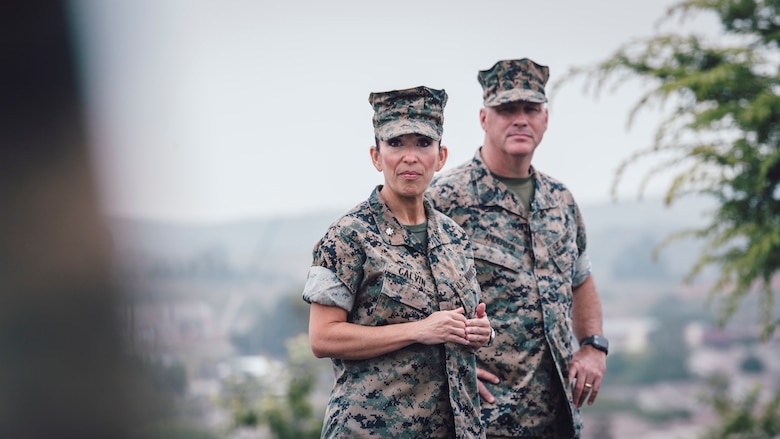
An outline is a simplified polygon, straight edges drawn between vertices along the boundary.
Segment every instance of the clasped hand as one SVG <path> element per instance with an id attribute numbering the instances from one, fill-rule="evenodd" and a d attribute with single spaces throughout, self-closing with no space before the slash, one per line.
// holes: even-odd
<path id="1" fill-rule="evenodd" d="M 420 322 L 420 342 L 428 345 L 451 342 L 476 348 L 482 347 L 489 342 L 491 330 L 490 323 L 485 310 L 485 304 L 481 303 L 477 306 L 474 318 L 467 318 L 462 307 L 452 310 L 435 312 Z"/>

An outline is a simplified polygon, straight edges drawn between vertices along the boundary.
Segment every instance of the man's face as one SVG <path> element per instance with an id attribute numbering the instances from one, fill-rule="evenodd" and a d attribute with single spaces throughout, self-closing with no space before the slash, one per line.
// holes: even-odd
<path id="1" fill-rule="evenodd" d="M 547 128 L 548 118 L 548 111 L 544 104 L 520 101 L 503 104 L 495 107 L 483 107 L 480 111 L 480 123 L 486 134 L 484 148 L 496 148 L 498 153 L 516 156 L 531 155 L 540 143 Z"/>

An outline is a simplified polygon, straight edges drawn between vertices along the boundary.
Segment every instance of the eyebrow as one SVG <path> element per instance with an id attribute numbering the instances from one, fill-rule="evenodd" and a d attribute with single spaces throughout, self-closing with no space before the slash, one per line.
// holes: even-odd
<path id="1" fill-rule="evenodd" d="M 511 102 L 500 105 L 492 108 L 494 108 L 498 110 L 502 110 L 531 107 L 538 108 L 543 105 L 540 103 L 525 101 L 514 101 L 516 102 Z"/>
<path id="2" fill-rule="evenodd" d="M 435 141 L 434 139 L 428 136 L 422 134 L 414 133 L 410 133 L 408 134 L 394 137 L 386 140 L 388 142 L 395 140 L 400 140 L 401 138 L 410 134 L 413 135 L 415 140 L 420 139 L 425 139 L 431 141 Z"/>

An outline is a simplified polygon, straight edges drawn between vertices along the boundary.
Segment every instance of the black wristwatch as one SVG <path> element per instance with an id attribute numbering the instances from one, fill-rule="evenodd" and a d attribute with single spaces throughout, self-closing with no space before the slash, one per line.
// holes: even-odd
<path id="1" fill-rule="evenodd" d="M 593 335 L 580 341 L 580 346 L 590 345 L 595 348 L 607 354 L 609 349 L 609 344 L 608 340 L 604 337 L 599 335 Z"/>

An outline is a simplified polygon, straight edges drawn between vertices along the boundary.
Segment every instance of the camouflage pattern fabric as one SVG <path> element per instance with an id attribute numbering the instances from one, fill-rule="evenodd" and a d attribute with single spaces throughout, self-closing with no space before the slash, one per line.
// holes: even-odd
<path id="1" fill-rule="evenodd" d="M 477 151 L 473 160 L 435 176 L 428 193 L 435 207 L 451 217 L 466 230 L 471 239 L 483 300 L 496 335 L 493 345 L 477 351 L 477 365 L 501 377 L 499 385 L 484 383 L 497 400 L 493 404 L 482 401 L 482 413 L 488 435 L 503 436 L 548 436 L 551 427 L 566 427 L 560 437 L 579 437 L 582 417 L 572 403 L 571 385 L 568 381 L 568 366 L 573 354 L 572 307 L 572 290 L 576 263 L 586 246 L 585 228 L 578 208 L 571 194 L 564 185 L 537 170 L 533 172 L 536 189 L 530 212 L 526 212 L 515 195 L 502 183 L 492 176 Z"/>
<path id="2" fill-rule="evenodd" d="M 374 110 L 373 123 L 375 136 L 379 140 L 387 140 L 407 134 L 420 134 L 437 141 L 441 140 L 443 132 L 443 111 L 448 99 L 445 90 L 432 89 L 424 86 L 414 88 L 384 92 L 374 92 L 369 95 L 369 102 Z"/>
<path id="3" fill-rule="evenodd" d="M 466 316 L 473 317 L 480 298 L 471 248 L 464 231 L 449 218 L 434 210 L 428 201 L 424 201 L 428 225 L 428 244 L 427 249 L 395 218 L 380 196 L 378 186 L 369 198 L 334 223 L 314 248 L 313 265 L 331 269 L 354 296 L 354 304 L 347 321 L 361 325 L 376 326 L 422 320 L 436 311 L 464 307 Z M 332 359 L 336 379 L 327 406 L 322 438 L 485 438 L 480 416 L 474 352 L 470 347 L 449 343 L 429 346 L 417 344 L 372 359 L 356 361 Z"/>
<path id="4" fill-rule="evenodd" d="M 483 89 L 483 102 L 485 107 L 495 107 L 509 102 L 522 101 L 541 103 L 547 102 L 544 88 L 549 77 L 549 68 L 526 58 L 516 60 L 505 60 L 497 62 L 491 69 L 480 71 L 478 75 L 478 80 Z"/>

